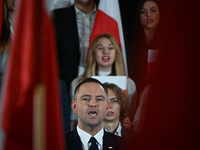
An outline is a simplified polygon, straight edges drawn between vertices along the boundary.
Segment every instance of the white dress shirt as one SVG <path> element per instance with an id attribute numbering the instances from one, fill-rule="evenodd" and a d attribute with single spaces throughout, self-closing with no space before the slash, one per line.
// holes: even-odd
<path id="1" fill-rule="evenodd" d="M 94 22 L 96 15 L 96 5 L 94 8 L 91 12 L 86 14 L 81 11 L 74 5 L 76 14 L 77 25 L 78 29 L 79 40 L 80 52 L 80 61 L 78 75 L 79 76 L 83 74 L 85 69 L 86 64 L 86 60 L 89 44 L 90 36 L 93 28 Z"/>
<path id="2" fill-rule="evenodd" d="M 77 131 L 79 136 L 82 143 L 82 146 L 83 150 L 88 150 L 91 145 L 91 143 L 89 141 L 92 136 L 86 132 L 81 129 L 77 126 Z M 103 138 L 104 132 L 103 127 L 98 133 L 93 136 L 97 141 L 97 143 L 99 150 L 103 150 Z"/>

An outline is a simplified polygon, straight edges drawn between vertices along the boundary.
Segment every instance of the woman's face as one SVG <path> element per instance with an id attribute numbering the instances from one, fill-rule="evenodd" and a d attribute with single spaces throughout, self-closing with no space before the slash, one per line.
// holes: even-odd
<path id="1" fill-rule="evenodd" d="M 95 58 L 98 65 L 98 70 L 101 71 L 111 71 L 112 67 L 113 62 L 114 64 L 115 59 L 116 51 L 113 44 L 112 44 L 110 40 L 104 37 L 100 39 L 99 38 L 95 52 Z"/>
<path id="2" fill-rule="evenodd" d="M 142 25 L 145 29 L 151 29 L 155 28 L 158 24 L 160 19 L 160 14 L 159 9 L 156 3 L 152 1 L 146 1 L 144 4 L 142 9 L 140 13 L 140 21 Z"/>
<path id="3" fill-rule="evenodd" d="M 7 4 L 9 11 L 16 11 L 18 3 L 19 3 L 19 0 L 7 0 Z"/>

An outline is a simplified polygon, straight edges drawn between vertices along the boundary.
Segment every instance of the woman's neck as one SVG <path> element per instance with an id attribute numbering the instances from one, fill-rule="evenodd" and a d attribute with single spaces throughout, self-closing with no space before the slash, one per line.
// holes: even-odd
<path id="1" fill-rule="evenodd" d="M 112 69 L 112 66 L 98 66 L 98 71 L 105 72 L 109 72 L 110 71 L 111 73 Z"/>
<path id="2" fill-rule="evenodd" d="M 155 33 L 155 28 L 151 29 L 144 29 L 146 40 L 147 44 L 149 44 L 153 38 Z"/>
<path id="3" fill-rule="evenodd" d="M 15 23 L 16 17 L 16 12 L 14 11 L 9 11 L 9 18 L 12 24 L 12 26 L 13 28 Z"/>
<path id="4" fill-rule="evenodd" d="M 118 119 L 114 121 L 105 121 L 104 119 L 103 124 L 104 128 L 105 128 L 110 132 L 112 133 L 115 132 L 119 124 L 119 119 Z"/>

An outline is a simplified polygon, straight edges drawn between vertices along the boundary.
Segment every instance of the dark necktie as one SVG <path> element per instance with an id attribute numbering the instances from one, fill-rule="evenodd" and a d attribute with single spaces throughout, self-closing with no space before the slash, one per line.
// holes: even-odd
<path id="1" fill-rule="evenodd" d="M 91 137 L 89 142 L 91 142 L 91 146 L 90 146 L 89 150 L 100 150 L 98 148 L 96 139 L 93 137 Z"/>

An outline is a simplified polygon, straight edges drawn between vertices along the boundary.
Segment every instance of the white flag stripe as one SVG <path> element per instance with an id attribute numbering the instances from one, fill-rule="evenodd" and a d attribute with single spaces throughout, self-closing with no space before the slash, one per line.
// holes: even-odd
<path id="1" fill-rule="evenodd" d="M 106 83 L 106 82 L 115 84 L 116 85 L 122 89 L 123 90 L 127 90 L 127 77 L 125 76 L 92 76 L 92 78 L 94 78 L 98 80 L 102 83 Z"/>

